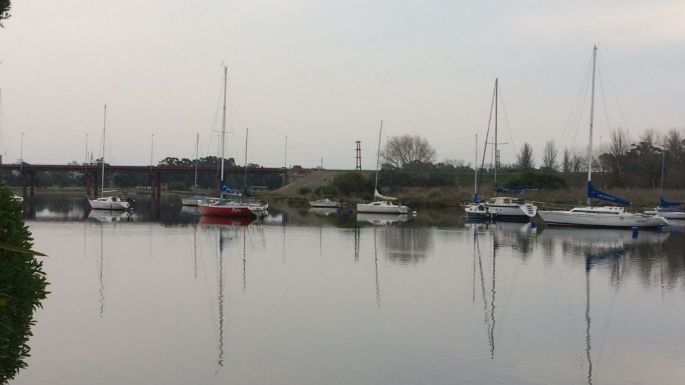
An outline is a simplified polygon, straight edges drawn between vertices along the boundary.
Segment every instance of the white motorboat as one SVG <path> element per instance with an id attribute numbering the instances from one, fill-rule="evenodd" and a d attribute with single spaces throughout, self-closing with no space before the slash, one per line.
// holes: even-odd
<path id="1" fill-rule="evenodd" d="M 535 205 L 528 203 L 525 199 L 512 197 L 505 197 L 502 196 L 489 199 L 485 204 L 486 208 L 493 219 L 502 220 L 512 219 L 513 220 L 528 220 L 536 216 L 537 212 L 537 208 Z"/>
<path id="2" fill-rule="evenodd" d="M 24 199 L 22 196 L 17 195 L 13 195 L 12 199 L 17 202 L 19 203 L 23 203 Z"/>
<path id="3" fill-rule="evenodd" d="M 320 199 L 308 202 L 311 208 L 337 208 L 341 207 L 341 205 L 339 201 L 335 201 L 328 199 L 330 198 L 326 198 L 324 199 Z"/>
<path id="4" fill-rule="evenodd" d="M 104 210 L 127 210 L 130 206 L 130 202 L 117 197 L 102 197 L 95 199 L 88 199 L 91 209 Z"/>
<path id="5" fill-rule="evenodd" d="M 587 207 L 577 207 L 567 211 L 539 211 L 541 218 L 549 225 L 591 227 L 630 228 L 634 227 L 643 228 L 656 228 L 662 226 L 668 226 L 669 222 L 659 215 L 651 216 L 645 214 L 625 212 L 624 207 L 612 206 L 595 207 L 591 205 L 591 199 L 598 199 L 624 206 L 629 205 L 629 201 L 611 195 L 596 189 L 592 183 L 592 151 L 595 85 L 595 73 L 597 48 L 596 44 L 593 49 L 592 84 L 590 111 L 589 138 L 587 155 L 588 161 L 587 194 Z"/>
<path id="6" fill-rule="evenodd" d="M 380 159 L 380 149 L 383 121 L 381 120 L 379 132 L 378 148 L 377 153 L 377 164 L 375 176 L 374 201 L 369 203 L 357 203 L 356 208 L 358 213 L 373 213 L 396 214 L 407 214 L 410 209 L 406 206 L 396 203 L 397 198 L 381 195 L 378 190 L 378 174 Z"/>

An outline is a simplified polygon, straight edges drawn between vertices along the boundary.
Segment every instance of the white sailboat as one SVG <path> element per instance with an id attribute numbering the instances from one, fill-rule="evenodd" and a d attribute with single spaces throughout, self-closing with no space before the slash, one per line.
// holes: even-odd
<path id="1" fill-rule="evenodd" d="M 481 201 L 478 192 L 478 174 L 479 170 L 478 163 L 478 153 L 477 149 L 478 145 L 478 136 L 476 133 L 475 146 L 474 177 L 474 189 L 473 202 L 466 205 L 464 209 L 469 221 L 487 221 L 491 219 L 489 208 Z"/>
<path id="2" fill-rule="evenodd" d="M 106 210 L 127 210 L 130 206 L 130 202 L 115 196 L 102 196 L 104 193 L 105 167 L 105 152 L 106 130 L 106 126 L 107 106 L 106 103 L 104 107 L 103 130 L 103 141 L 101 165 L 101 197 L 93 199 L 88 199 L 91 209 Z"/>
<path id="3" fill-rule="evenodd" d="M 662 160 L 661 183 L 660 189 L 661 193 L 659 204 L 655 209 L 643 211 L 646 215 L 659 215 L 667 219 L 685 220 L 685 212 L 683 209 L 685 202 L 675 201 L 666 201 L 663 196 L 665 171 L 665 157 L 666 151 L 662 150 Z"/>
<path id="4" fill-rule="evenodd" d="M 493 197 L 485 202 L 478 202 L 477 191 L 474 195 L 474 202 L 465 209 L 467 216 L 471 219 L 495 219 L 501 221 L 511 220 L 514 221 L 527 221 L 536 216 L 538 208 L 521 197 L 497 196 L 497 192 L 514 191 L 514 189 L 503 189 L 498 186 L 497 175 L 499 164 L 498 135 L 498 80 L 496 77 L 493 94 L 494 122 L 494 180 Z M 483 152 L 483 160 L 484 162 L 486 150 Z M 487 134 L 485 147 L 487 150 Z"/>
<path id="5" fill-rule="evenodd" d="M 397 198 L 381 195 L 378 190 L 378 175 L 380 156 L 380 147 L 382 131 L 383 121 L 381 120 L 379 132 L 379 136 L 377 156 L 377 164 L 375 178 L 374 201 L 369 203 L 358 203 L 356 207 L 358 213 L 369 213 L 392 214 L 406 214 L 409 210 L 407 206 L 396 203 Z"/>
<path id="6" fill-rule="evenodd" d="M 597 49 L 596 44 L 593 49 L 592 85 L 589 132 L 589 139 L 587 155 L 588 159 L 587 198 L 587 206 L 574 208 L 567 211 L 539 211 L 541 218 L 549 225 L 591 227 L 638 228 L 656 228 L 660 226 L 668 226 L 669 222 L 661 216 L 657 215 L 652 216 L 639 213 L 632 213 L 625 211 L 624 207 L 616 206 L 604 206 L 598 207 L 590 205 L 593 198 L 622 205 L 629 205 L 630 202 L 603 192 L 595 188 L 591 181 L 592 171 L 592 151 L 593 129 L 595 85 L 595 72 Z"/>

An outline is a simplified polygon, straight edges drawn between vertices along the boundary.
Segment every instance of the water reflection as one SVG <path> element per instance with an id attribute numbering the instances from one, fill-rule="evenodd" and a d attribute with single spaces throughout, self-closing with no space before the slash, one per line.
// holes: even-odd
<path id="1" fill-rule="evenodd" d="M 87 215 L 87 219 L 105 223 L 109 223 L 121 221 L 134 221 L 134 214 L 126 211 L 116 210 L 90 210 Z"/>
<path id="2" fill-rule="evenodd" d="M 410 217 L 406 214 L 384 214 L 362 213 L 357 213 L 356 216 L 357 222 L 365 223 L 369 223 L 375 226 L 387 226 L 408 221 Z"/>
<path id="3" fill-rule="evenodd" d="M 176 208 L 184 217 L 178 222 L 152 222 L 135 212 L 132 221 L 115 220 L 54 223 L 29 221 L 47 250 L 68 250 L 50 266 L 57 296 L 47 307 L 36 338 L 35 361 L 17 385 L 39 383 L 42 376 L 67 376 L 62 383 L 97 382 L 105 367 L 120 374 L 133 365 L 159 383 L 278 383 L 319 384 L 324 377 L 334 384 L 353 383 L 403 384 L 416 383 L 600 383 L 650 382 L 631 371 L 649 356 L 671 375 L 664 383 L 678 385 L 685 374 L 678 363 L 685 359 L 681 333 L 674 320 L 685 318 L 682 302 L 685 238 L 680 234 L 641 232 L 635 240 L 628 230 L 533 229 L 529 224 L 489 224 L 449 225 L 441 214 L 437 225 L 427 226 L 423 219 L 372 226 L 344 213 L 321 215 L 296 208 L 276 208 L 267 219 L 244 223 L 205 220 Z M 53 340 L 61 335 L 80 346 L 63 359 Z M 72 312 L 82 293 L 72 280 L 87 282 L 86 312 Z M 80 256 L 81 236 L 93 255 L 86 269 Z M 70 362 L 89 362 L 75 375 L 61 371 Z M 185 365 L 166 367 L 169 375 L 149 369 L 164 366 L 169 356 Z M 147 348 L 125 352 L 133 344 Z M 104 341 L 105 349 L 89 340 Z M 93 309 L 100 300 L 100 313 Z M 64 327 L 63 318 L 74 328 Z M 103 318 L 105 298 L 108 312 Z"/>

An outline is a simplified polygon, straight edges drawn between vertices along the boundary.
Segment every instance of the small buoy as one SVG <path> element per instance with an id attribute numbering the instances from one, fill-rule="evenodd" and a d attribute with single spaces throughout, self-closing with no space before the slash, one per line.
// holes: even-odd
<path id="1" fill-rule="evenodd" d="M 537 228 L 537 224 L 536 221 L 530 221 L 530 227 L 531 229 L 535 229 Z"/>
<path id="2" fill-rule="evenodd" d="M 637 226 L 633 226 L 632 229 L 632 238 L 634 239 L 638 238 L 638 235 L 639 231 Z"/>
<path id="3" fill-rule="evenodd" d="M 353 210 L 352 209 L 348 209 L 348 215 L 352 215 L 353 214 Z"/>

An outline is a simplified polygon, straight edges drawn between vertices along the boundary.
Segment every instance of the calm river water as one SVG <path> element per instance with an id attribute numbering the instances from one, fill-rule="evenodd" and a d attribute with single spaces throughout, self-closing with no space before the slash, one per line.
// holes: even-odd
<path id="1" fill-rule="evenodd" d="M 141 200 L 134 215 L 85 212 L 83 198 L 39 197 L 28 225 L 35 239 L 35 248 L 49 255 L 44 261 L 50 293 L 37 312 L 28 364 L 11 384 L 581 384 L 685 384 L 685 237 L 679 230 L 671 233 L 641 232 L 635 240 L 627 230 L 532 229 L 526 224 L 465 225 L 459 211 L 423 212 L 409 222 L 321 213 L 311 213 L 304 209 L 275 210 L 267 219 L 246 224 L 204 220 L 180 208 L 177 199 L 168 198 L 157 216 Z"/>

